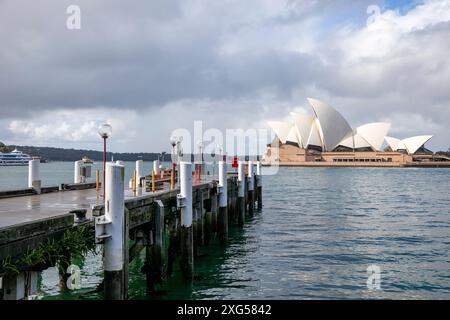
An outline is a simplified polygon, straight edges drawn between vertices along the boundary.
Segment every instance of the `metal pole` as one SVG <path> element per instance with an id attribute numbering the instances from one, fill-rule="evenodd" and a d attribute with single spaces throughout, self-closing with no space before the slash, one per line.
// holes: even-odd
<path id="1" fill-rule="evenodd" d="M 103 149 L 103 184 L 103 196 L 105 200 L 106 191 L 105 193 L 106 185 L 106 178 L 105 180 L 106 174 L 106 139 L 108 138 L 104 137 L 103 138 L 104 142 Z"/>

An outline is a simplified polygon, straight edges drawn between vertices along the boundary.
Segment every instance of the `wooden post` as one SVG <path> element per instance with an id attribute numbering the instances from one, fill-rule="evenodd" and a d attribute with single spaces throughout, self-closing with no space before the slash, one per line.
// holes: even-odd
<path id="1" fill-rule="evenodd" d="M 219 238 L 221 243 L 226 243 L 228 238 L 228 214 L 227 209 L 228 205 L 227 200 L 228 202 L 227 187 L 228 189 L 227 182 L 227 171 L 226 162 L 220 160 L 219 165 L 219 186 L 218 190 L 219 196 L 219 207 L 218 226 L 218 230 Z"/>
<path id="2" fill-rule="evenodd" d="M 193 237 L 192 222 L 193 218 L 192 209 L 192 164 L 189 162 L 180 162 L 180 193 L 177 197 L 178 205 L 181 209 L 181 226 L 180 235 L 181 237 L 180 242 L 181 260 L 180 259 L 182 275 L 186 279 L 191 280 L 193 276 L 194 259 L 193 258 Z"/>
<path id="3" fill-rule="evenodd" d="M 239 161 L 238 166 L 238 202 L 237 200 L 238 206 L 238 222 L 240 226 L 243 226 L 245 221 L 245 211 L 246 206 L 245 199 L 246 181 L 245 172 L 245 162 L 243 161 Z"/>
<path id="4" fill-rule="evenodd" d="M 154 278 L 152 274 L 153 248 L 154 241 L 153 240 L 153 231 L 151 227 L 149 226 L 146 230 L 145 234 L 146 240 L 145 247 L 146 251 L 146 258 L 142 271 L 145 272 L 146 276 L 146 289 L 147 293 L 150 293 L 154 291 Z"/>
<path id="5" fill-rule="evenodd" d="M 257 161 L 256 169 L 256 173 L 257 183 L 256 182 L 257 188 L 257 203 L 258 210 L 262 210 L 263 205 L 262 204 L 262 181 L 261 162 L 259 161 Z"/>
<path id="6" fill-rule="evenodd" d="M 212 233 L 216 233 L 217 231 L 217 225 L 218 207 L 217 188 L 213 188 L 211 191 L 210 198 L 211 196 L 210 202 L 211 200 L 211 231 Z"/>
<path id="7" fill-rule="evenodd" d="M 137 187 L 137 180 L 136 182 L 137 176 L 137 172 L 138 171 L 134 170 L 133 179 L 132 186 L 133 184 L 133 193 L 136 193 Z"/>
<path id="8" fill-rule="evenodd" d="M 174 190 L 175 188 L 175 170 L 176 169 L 172 168 L 171 173 L 171 190 Z"/>
<path id="9" fill-rule="evenodd" d="M 255 204 L 254 191 L 254 182 L 253 165 L 253 161 L 248 161 L 248 207 L 249 215 L 253 217 Z"/>
<path id="10" fill-rule="evenodd" d="M 152 174 L 152 191 L 154 194 L 155 190 L 155 172 L 153 169 Z"/>
<path id="11" fill-rule="evenodd" d="M 164 203 L 160 200 L 155 200 L 155 227 L 153 249 L 153 255 L 152 266 L 154 271 L 153 274 L 155 278 L 154 281 L 157 283 L 161 284 L 163 280 L 165 275 L 165 271 L 164 236 L 165 232 L 164 213 Z"/>
<path id="12" fill-rule="evenodd" d="M 98 192 L 100 188 L 100 170 L 96 170 L 96 192 Z"/>
<path id="13" fill-rule="evenodd" d="M 209 211 L 205 213 L 205 217 L 204 236 L 204 243 L 205 245 L 209 245 L 211 241 L 212 235 L 212 213 L 213 212 Z"/>
<path id="14" fill-rule="evenodd" d="M 196 207 L 197 231 L 197 245 L 199 246 L 203 246 L 204 244 L 204 214 L 203 193 L 201 189 L 197 189 L 197 203 Z"/>

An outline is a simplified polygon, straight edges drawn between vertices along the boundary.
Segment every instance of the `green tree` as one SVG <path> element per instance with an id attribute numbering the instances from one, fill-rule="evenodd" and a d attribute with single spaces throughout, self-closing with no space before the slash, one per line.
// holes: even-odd
<path id="1" fill-rule="evenodd" d="M 0 141 L 0 152 L 7 153 L 12 151 L 12 149 Z"/>

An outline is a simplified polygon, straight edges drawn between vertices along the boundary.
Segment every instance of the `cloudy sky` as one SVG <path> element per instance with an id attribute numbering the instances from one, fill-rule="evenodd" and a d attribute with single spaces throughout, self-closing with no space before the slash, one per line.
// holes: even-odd
<path id="1" fill-rule="evenodd" d="M 0 140 L 10 144 L 100 149 L 101 145 L 97 133 L 98 125 L 106 121 L 114 127 L 111 148 L 115 151 L 160 151 L 169 149 L 169 137 L 175 128 L 191 129 L 195 120 L 202 120 L 204 128 L 230 129 L 266 128 L 266 120 L 283 120 L 289 111 L 302 110 L 310 111 L 305 98 L 314 97 L 327 102 L 337 108 L 354 127 L 368 122 L 389 121 L 393 125 L 390 135 L 401 139 L 412 135 L 435 134 L 428 147 L 436 151 L 450 148 L 450 0 L 368 0 L 349 1 L 319 0 L 168 0 L 141 1 L 43 0 L 39 1 L 0 0 Z M 78 5 L 81 10 L 81 30 L 69 30 L 66 25 L 69 15 L 65 12 L 70 5 Z"/>

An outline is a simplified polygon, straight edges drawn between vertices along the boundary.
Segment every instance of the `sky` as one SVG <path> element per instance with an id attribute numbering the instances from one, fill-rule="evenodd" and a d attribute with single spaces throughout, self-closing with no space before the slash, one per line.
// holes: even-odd
<path id="1" fill-rule="evenodd" d="M 30 0 L 0 0 L 0 141 L 10 144 L 96 149 L 100 150 L 102 145 L 96 129 L 105 121 L 114 127 L 109 149 L 118 152 L 157 152 L 170 150 L 169 138 L 176 129 L 193 130 L 194 121 L 202 121 L 203 129 L 212 128 L 224 132 L 228 129 L 267 128 L 268 120 L 285 120 L 290 111 L 312 112 L 305 98 L 310 97 L 325 101 L 340 111 L 353 127 L 370 122 L 385 121 L 392 123 L 390 135 L 399 138 L 429 134 L 435 136 L 426 146 L 435 151 L 448 149 L 450 133 L 450 0 L 392 0 L 346 1 L 324 0 L 156 0 L 152 1 Z M 70 4 L 80 7 L 80 29 L 67 28 L 67 20 L 73 21 L 73 12 L 66 12 Z"/>

